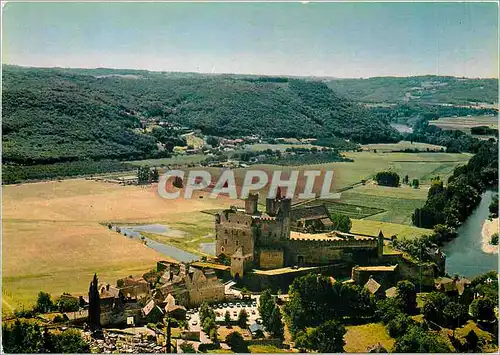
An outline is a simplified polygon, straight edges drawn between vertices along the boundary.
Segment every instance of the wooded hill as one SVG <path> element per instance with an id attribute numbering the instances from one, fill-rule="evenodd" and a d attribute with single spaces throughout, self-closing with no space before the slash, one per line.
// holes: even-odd
<path id="1" fill-rule="evenodd" d="M 378 77 L 363 79 L 334 79 L 325 81 L 330 88 L 340 94 L 359 102 L 375 102 L 400 103 L 404 102 L 407 94 L 411 95 L 410 102 L 431 104 L 440 103 L 444 103 L 462 105 L 466 105 L 471 102 L 479 102 L 491 104 L 498 101 L 498 79 L 481 79 L 461 78 L 445 76 L 432 76 L 399 77 Z"/>
<path id="2" fill-rule="evenodd" d="M 322 82 L 297 79 L 219 75 L 202 75 L 190 73 L 164 73 L 130 70 L 94 69 L 52 69 L 28 68 L 3 65 L 3 163 L 40 164 L 86 159 L 139 159 L 157 156 L 158 135 L 148 134 L 139 129 L 141 118 L 156 118 L 200 130 L 206 134 L 221 136 L 238 136 L 256 134 L 266 137 L 344 137 L 361 143 L 397 141 L 399 134 L 390 127 L 386 119 L 376 117 L 360 106 L 336 94 Z"/>

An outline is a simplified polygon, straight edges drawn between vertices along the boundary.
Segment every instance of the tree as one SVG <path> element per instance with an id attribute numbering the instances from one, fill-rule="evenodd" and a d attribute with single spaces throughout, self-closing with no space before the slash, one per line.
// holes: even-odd
<path id="1" fill-rule="evenodd" d="M 137 172 L 138 183 L 140 184 L 144 184 L 150 182 L 150 168 L 146 166 L 139 166 Z"/>
<path id="2" fill-rule="evenodd" d="M 246 328 L 247 323 L 248 319 L 248 314 L 245 309 L 241 309 L 238 315 L 238 321 L 237 319 L 238 325 L 242 328 Z"/>
<path id="3" fill-rule="evenodd" d="M 378 301 L 376 305 L 377 307 L 376 315 L 384 324 L 388 324 L 391 320 L 402 314 L 402 310 L 403 310 L 405 306 L 402 302 L 400 298 L 396 297 L 391 297 L 393 298 L 388 298 Z"/>
<path id="4" fill-rule="evenodd" d="M 276 304 L 271 314 L 270 321 L 269 319 L 268 325 L 269 326 L 265 328 L 272 334 L 272 336 L 276 338 L 283 339 L 284 335 L 284 325 L 281 318 L 281 312 L 278 306 Z"/>
<path id="5" fill-rule="evenodd" d="M 434 233 L 432 237 L 434 238 L 434 242 L 437 243 L 443 243 L 457 237 L 456 229 L 450 226 L 443 224 L 438 224 L 434 226 Z"/>
<path id="6" fill-rule="evenodd" d="M 313 327 L 318 326 L 331 319 L 343 317 L 355 318 L 372 317 L 375 311 L 375 302 L 374 298 L 367 290 L 355 285 L 342 284 L 341 282 L 332 283 L 332 281 L 329 277 L 313 274 L 309 274 L 295 279 L 289 289 L 289 301 L 285 304 L 284 309 L 285 315 L 289 325 L 290 331 L 294 334 L 309 327 Z"/>
<path id="7" fill-rule="evenodd" d="M 57 309 L 61 312 L 71 312 L 78 311 L 80 307 L 78 299 L 71 297 L 66 297 L 62 297 L 61 296 L 57 302 Z"/>
<path id="8" fill-rule="evenodd" d="M 398 282 L 396 286 L 397 290 L 397 297 L 401 302 L 404 306 L 403 311 L 408 314 L 412 314 L 416 311 L 417 304 L 416 300 L 417 296 L 415 285 L 412 282 L 405 280 Z"/>
<path id="9" fill-rule="evenodd" d="M 215 330 L 217 329 L 217 325 L 215 319 L 211 318 L 205 318 L 202 322 L 202 326 L 203 330 L 207 335 L 211 336 L 211 331 L 215 329 Z"/>
<path id="10" fill-rule="evenodd" d="M 498 195 L 494 195 L 492 201 L 489 206 L 490 218 L 497 218 L 499 214 L 498 199 L 499 201 Z"/>
<path id="11" fill-rule="evenodd" d="M 379 185 L 384 186 L 396 187 L 399 186 L 400 180 L 400 178 L 398 174 L 392 171 L 385 171 L 381 172 L 378 172 L 375 176 L 375 180 Z"/>
<path id="12" fill-rule="evenodd" d="M 188 341 L 185 341 L 180 344 L 180 349 L 181 349 L 183 353 L 193 354 L 196 353 L 196 352 L 192 344 L 187 342 Z"/>
<path id="13" fill-rule="evenodd" d="M 199 317 L 202 324 L 207 318 L 214 318 L 215 320 L 215 314 L 213 310 L 208 304 L 207 302 L 203 302 L 200 306 L 199 311 Z"/>
<path id="14" fill-rule="evenodd" d="M 409 177 L 410 176 L 406 175 L 405 176 L 403 179 L 403 183 L 408 185 L 409 181 Z"/>
<path id="15" fill-rule="evenodd" d="M 485 297 L 483 298 L 475 299 L 470 305 L 470 309 L 472 316 L 478 320 L 490 321 L 494 320 L 496 316 L 494 308 L 498 305 L 494 300 L 489 297 Z"/>
<path id="16" fill-rule="evenodd" d="M 267 326 L 267 323 L 271 316 L 274 306 L 274 300 L 270 290 L 266 289 L 267 290 L 264 290 L 260 297 L 258 309 L 260 315 L 263 320 L 264 326 L 268 327 Z"/>
<path id="17" fill-rule="evenodd" d="M 206 139 L 207 144 L 212 146 L 213 147 L 217 147 L 219 145 L 219 141 L 216 137 L 212 136 L 207 136 Z"/>
<path id="18" fill-rule="evenodd" d="M 402 313 L 400 313 L 388 322 L 387 326 L 387 330 L 390 336 L 394 338 L 397 338 L 405 334 L 408 328 L 416 322 L 413 319 L 407 315 Z"/>
<path id="19" fill-rule="evenodd" d="M 319 326 L 310 330 L 307 336 L 308 340 L 307 345 L 311 350 L 315 350 L 321 353 L 337 353 L 344 352 L 344 340 L 343 338 L 346 333 L 344 326 L 336 321 L 330 320 Z"/>
<path id="20" fill-rule="evenodd" d="M 37 302 L 34 310 L 37 312 L 42 313 L 46 313 L 50 312 L 54 309 L 54 305 L 51 299 L 51 298 L 50 294 L 40 291 L 38 295 Z"/>
<path id="21" fill-rule="evenodd" d="M 405 334 L 398 338 L 396 340 L 394 351 L 398 353 L 446 353 L 451 351 L 442 339 L 440 335 L 426 331 L 420 326 L 416 325 L 410 327 Z"/>
<path id="22" fill-rule="evenodd" d="M 412 187 L 416 189 L 419 188 L 419 179 L 413 179 L 412 182 Z"/>
<path id="23" fill-rule="evenodd" d="M 298 331 L 294 337 L 295 347 L 300 350 L 301 353 L 306 353 L 306 349 L 307 349 L 311 348 L 308 342 L 308 337 L 306 331 Z"/>
<path id="24" fill-rule="evenodd" d="M 81 332 L 75 329 L 69 329 L 59 333 L 51 333 L 46 329 L 43 331 L 38 324 L 34 324 L 17 319 L 13 325 L 2 324 L 2 340 L 3 350 L 7 353 L 90 353 L 89 346 L 82 337 Z"/>
<path id="25" fill-rule="evenodd" d="M 425 318 L 436 323 L 440 325 L 445 325 L 445 320 L 443 312 L 446 306 L 449 302 L 448 298 L 445 294 L 438 292 L 432 292 L 427 294 L 424 300 L 423 313 Z"/>
<path id="26" fill-rule="evenodd" d="M 27 322 L 16 319 L 14 325 L 9 325 L 6 323 L 2 323 L 2 340 L 3 350 L 7 353 L 41 353 L 45 343 L 44 334 L 38 325 L 39 324 L 31 324 Z"/>
<path id="27" fill-rule="evenodd" d="M 343 214 L 335 213 L 330 213 L 328 212 L 330 218 L 332 222 L 332 229 L 343 232 L 348 233 L 352 227 L 352 223 L 349 217 L 349 216 Z"/>
<path id="28" fill-rule="evenodd" d="M 238 332 L 232 332 L 227 335 L 225 340 L 226 342 L 235 353 L 245 353 L 249 352 L 245 341 L 242 335 Z"/>
<path id="29" fill-rule="evenodd" d="M 496 231 L 495 233 L 491 235 L 490 240 L 490 244 L 493 245 L 498 245 L 498 237 L 499 235 Z"/>
<path id="30" fill-rule="evenodd" d="M 159 173 L 157 168 L 156 167 L 151 170 L 150 169 L 149 181 L 154 182 L 158 182 L 159 180 Z"/>
<path id="31" fill-rule="evenodd" d="M 446 320 L 448 327 L 452 328 L 456 328 L 461 326 L 467 321 L 468 317 L 468 309 L 465 305 L 455 302 L 450 302 L 444 307 L 443 314 Z"/>
<path id="32" fill-rule="evenodd" d="M 231 318 L 229 310 L 226 310 L 224 319 L 227 326 L 229 326 L 231 322 Z"/>
<path id="33" fill-rule="evenodd" d="M 86 341 L 84 340 L 80 331 L 76 329 L 68 329 L 58 334 L 51 334 L 52 339 L 52 343 L 54 346 L 54 350 L 51 352 L 58 353 L 90 353 L 90 348 Z"/>

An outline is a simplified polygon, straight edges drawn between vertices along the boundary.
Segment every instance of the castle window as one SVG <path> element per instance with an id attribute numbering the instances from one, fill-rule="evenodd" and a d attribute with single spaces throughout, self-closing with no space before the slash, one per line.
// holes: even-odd
<path id="1" fill-rule="evenodd" d="M 244 230 L 242 233 L 243 236 L 246 236 L 246 232 Z"/>
<path id="2" fill-rule="evenodd" d="M 227 244 L 227 237 L 224 241 L 224 244 Z"/>
<path id="3" fill-rule="evenodd" d="M 236 246 L 239 246 L 239 242 L 240 241 L 236 240 Z"/>
<path id="4" fill-rule="evenodd" d="M 221 247 L 221 251 L 224 252 L 225 250 L 225 248 L 223 247 Z"/>

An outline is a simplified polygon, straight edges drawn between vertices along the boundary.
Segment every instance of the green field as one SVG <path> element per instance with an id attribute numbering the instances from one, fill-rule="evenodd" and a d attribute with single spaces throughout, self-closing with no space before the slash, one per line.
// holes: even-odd
<path id="1" fill-rule="evenodd" d="M 403 196 L 399 197 L 394 197 L 368 194 L 360 192 L 356 192 L 358 189 L 354 189 L 342 193 L 341 197 L 341 201 L 348 204 L 361 205 L 369 207 L 382 209 L 386 211 L 366 218 L 368 219 L 378 221 L 411 225 L 411 215 L 416 208 L 420 208 L 425 204 L 425 200 L 413 199 L 407 199 Z"/>
<path id="2" fill-rule="evenodd" d="M 385 211 L 383 209 L 367 207 L 365 206 L 356 205 L 341 203 L 334 200 L 316 200 L 305 204 L 304 207 L 309 206 L 314 206 L 320 204 L 325 204 L 325 206 L 331 214 L 340 213 L 348 216 L 351 218 L 356 218 L 360 219 L 380 213 Z"/>
<path id="3" fill-rule="evenodd" d="M 408 225 L 384 222 L 370 220 L 364 219 L 365 220 L 357 219 L 351 219 L 352 225 L 351 232 L 355 233 L 371 235 L 377 235 L 381 230 L 385 237 L 389 238 L 394 235 L 399 239 L 412 239 L 419 236 L 424 235 L 428 235 L 432 234 L 432 230 L 421 228 L 416 227 Z"/>
<path id="4" fill-rule="evenodd" d="M 434 151 L 439 151 L 444 148 L 442 146 L 424 143 L 405 141 L 400 142 L 396 143 L 370 144 L 362 145 L 362 149 L 370 151 L 377 150 L 377 152 L 390 152 L 399 151 L 407 149 L 417 150 L 425 152 L 429 150 Z"/>
<path id="5" fill-rule="evenodd" d="M 428 122 L 429 124 L 434 125 L 441 128 L 445 130 L 460 130 L 469 133 L 471 127 L 486 126 L 497 129 L 498 127 L 498 117 L 494 116 L 468 116 L 464 117 L 442 117 L 437 120 Z"/>
<path id="6" fill-rule="evenodd" d="M 316 165 L 318 164 L 300 166 L 301 170 L 309 169 L 314 170 L 322 169 L 327 170 L 333 169 L 335 175 L 334 184 L 337 189 L 357 183 L 364 179 L 371 179 L 377 172 L 385 170 L 391 170 L 397 173 L 401 176 L 408 175 L 410 180 L 415 178 L 420 179 L 420 184 L 429 184 L 432 176 L 439 176 L 443 179 L 447 179 L 451 175 L 454 168 L 460 165 L 466 164 L 472 155 L 465 153 L 459 153 L 455 154 L 449 153 L 386 153 L 376 152 L 378 153 L 363 151 L 365 152 L 347 152 L 343 153 L 346 157 L 354 160 L 354 162 L 338 162 Z M 297 167 L 279 167 L 286 171 L 294 169 Z"/>

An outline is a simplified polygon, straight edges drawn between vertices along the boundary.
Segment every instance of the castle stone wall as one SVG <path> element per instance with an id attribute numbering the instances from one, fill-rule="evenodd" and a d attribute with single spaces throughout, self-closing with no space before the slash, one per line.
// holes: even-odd
<path id="1" fill-rule="evenodd" d="M 273 269 L 282 268 L 284 264 L 284 254 L 282 250 L 274 249 L 261 249 L 258 256 L 259 264 L 261 269 Z"/>

